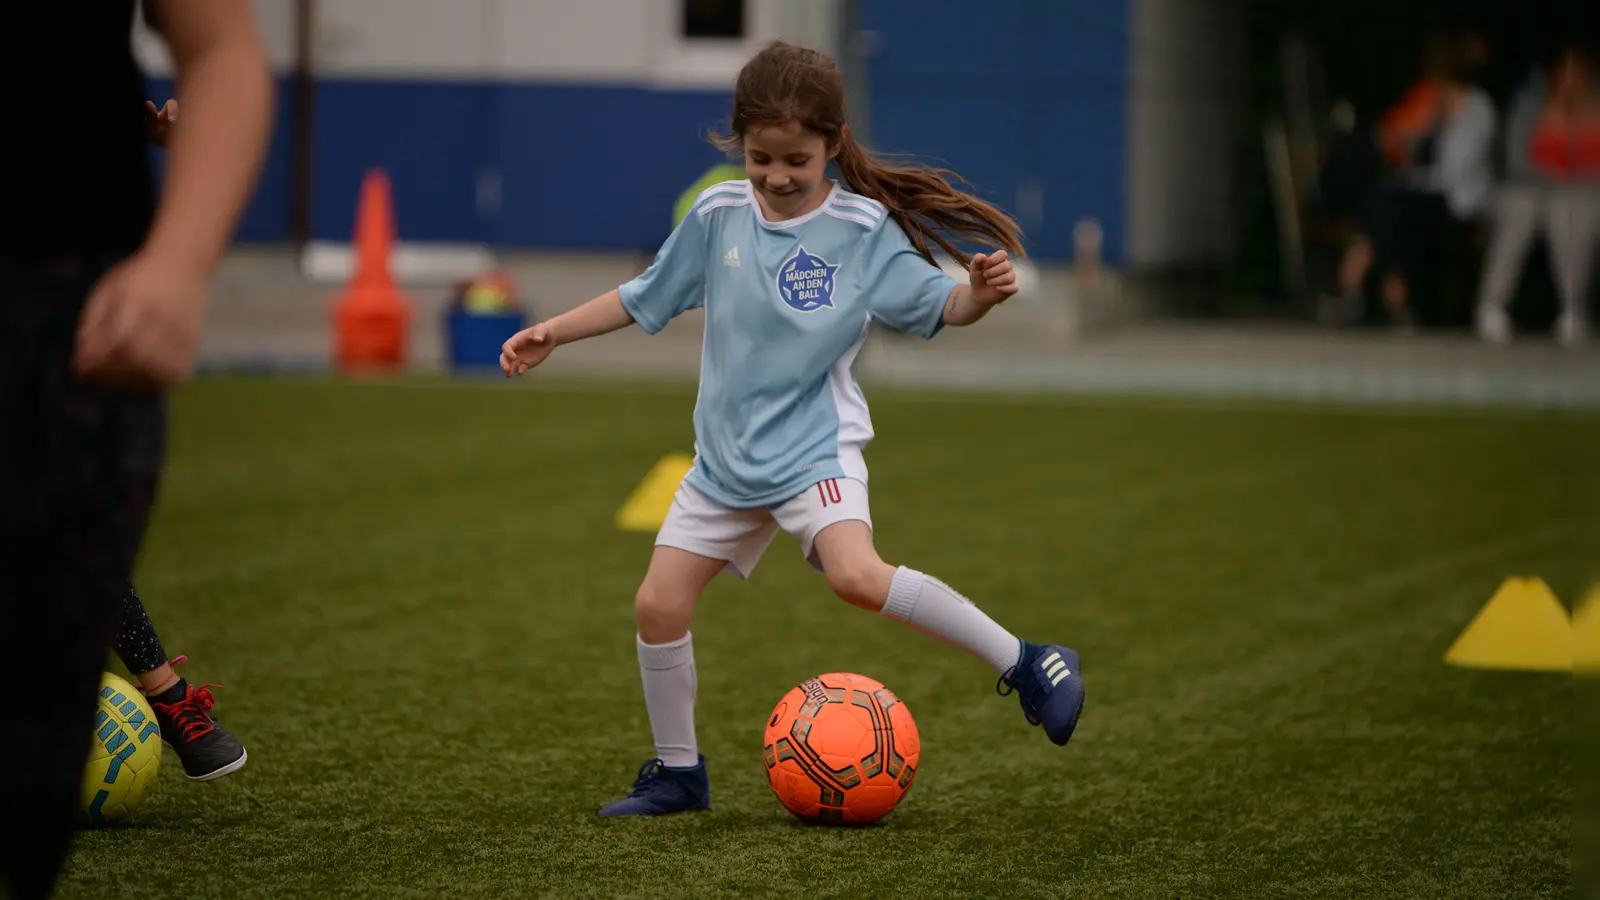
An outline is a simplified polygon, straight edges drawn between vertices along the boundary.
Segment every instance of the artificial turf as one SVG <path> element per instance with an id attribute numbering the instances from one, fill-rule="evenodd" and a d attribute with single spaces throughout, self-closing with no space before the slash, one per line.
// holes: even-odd
<path id="1" fill-rule="evenodd" d="M 877 543 L 884 558 L 937 574 L 1020 635 L 1081 650 L 1089 701 L 1073 742 L 1056 748 L 994 689 L 995 673 L 974 657 L 838 601 L 781 534 L 750 581 L 715 580 L 695 617 L 699 735 L 713 781 L 712 812 L 654 820 L 599 820 L 594 810 L 622 794 L 652 750 L 635 657 L 631 603 L 652 539 L 613 528 L 614 512 L 659 456 L 690 449 L 693 389 L 492 388 L 433 381 L 381 384 L 208 377 L 176 396 L 171 463 L 138 583 L 170 653 L 188 653 L 191 682 L 220 682 L 218 716 L 248 744 L 250 766 L 217 784 L 187 784 L 169 750 L 156 790 L 126 824 L 82 833 L 59 890 L 62 897 L 1135 897 L 1535 897 L 1572 893 L 1573 678 L 1562 676 L 1446 667 L 1442 653 L 1507 575 L 1539 575 L 1570 605 L 1596 575 L 1576 549 L 1584 514 L 1600 496 L 1590 447 L 1600 445 L 1600 420 L 1579 414 L 1405 410 L 871 394 L 878 439 L 868 452 Z M 914 789 L 877 828 L 800 827 L 770 794 L 761 761 L 762 728 L 775 701 L 806 676 L 853 670 L 885 682 L 913 711 L 925 747 Z"/>

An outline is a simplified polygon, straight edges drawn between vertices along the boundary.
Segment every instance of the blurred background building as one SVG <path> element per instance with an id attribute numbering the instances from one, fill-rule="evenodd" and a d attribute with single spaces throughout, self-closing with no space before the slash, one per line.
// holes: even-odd
<path id="1" fill-rule="evenodd" d="M 856 129 L 872 147 L 949 165 L 1020 220 L 1033 261 L 1022 303 L 920 360 L 892 341 L 862 361 L 881 377 L 1040 386 L 1181 387 L 1276 393 L 1600 403 L 1600 368 L 1584 340 L 1597 280 L 1589 276 L 1600 231 L 1600 91 L 1592 40 L 1598 15 L 1580 3 L 1180 0 L 635 0 L 254 0 L 281 83 L 272 155 L 218 292 L 206 352 L 211 365 L 326 365 L 329 290 L 349 275 L 349 247 L 363 176 L 380 168 L 390 177 L 400 245 L 392 264 L 418 304 L 407 364 L 448 365 L 446 310 L 454 284 L 503 265 L 532 316 L 548 317 L 639 272 L 670 230 L 678 196 L 724 158 L 704 137 L 727 120 L 734 73 L 765 40 L 785 37 L 834 52 L 850 81 Z M 573 368 L 692 371 L 699 328 L 688 324 L 666 343 L 574 350 Z M 139 36 L 155 100 L 171 94 L 170 69 L 158 38 Z M 1467 114 L 1481 97 L 1492 111 L 1489 134 L 1476 137 Z M 1392 259 L 1412 260 L 1400 287 L 1390 275 Z"/>

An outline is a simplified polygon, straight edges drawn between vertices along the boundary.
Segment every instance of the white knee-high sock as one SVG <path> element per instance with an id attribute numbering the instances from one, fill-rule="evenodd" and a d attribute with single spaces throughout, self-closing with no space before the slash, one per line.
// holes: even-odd
<path id="1" fill-rule="evenodd" d="M 686 634 L 680 640 L 652 646 L 636 636 L 638 657 L 649 718 L 658 756 L 667 767 L 692 767 L 698 764 L 698 753 L 694 722 L 694 708 L 697 686 L 691 634 Z"/>
<path id="2" fill-rule="evenodd" d="M 1018 638 L 996 623 L 970 601 L 936 578 L 906 567 L 899 567 L 893 576 L 887 601 L 882 610 L 883 614 L 968 651 L 985 660 L 999 672 L 1003 673 L 1019 664 L 1022 645 Z"/>

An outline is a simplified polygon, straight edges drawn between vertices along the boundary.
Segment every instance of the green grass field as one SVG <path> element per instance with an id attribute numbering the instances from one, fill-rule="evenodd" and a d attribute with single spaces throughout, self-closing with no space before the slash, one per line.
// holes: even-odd
<path id="1" fill-rule="evenodd" d="M 1057 749 L 994 689 L 995 674 L 973 657 L 838 601 L 781 535 L 750 582 L 715 581 L 695 620 L 701 749 L 710 757 L 714 811 L 663 820 L 600 821 L 595 808 L 621 794 L 652 749 L 635 660 L 631 603 L 652 539 L 612 528 L 614 511 L 661 454 L 690 449 L 693 388 L 608 391 L 206 379 L 183 390 L 176 404 L 170 475 L 141 567 L 140 586 L 170 652 L 191 655 L 190 680 L 221 683 L 217 713 L 247 743 L 252 761 L 241 774 L 207 786 L 185 782 L 169 750 L 156 791 L 127 824 L 81 835 L 61 897 L 1091 897 L 1563 897 L 1572 894 L 1573 680 L 1568 676 L 1464 670 L 1443 665 L 1442 653 L 1507 575 L 1540 575 L 1570 606 L 1595 575 L 1577 549 L 1582 515 L 1600 500 L 1593 460 L 1600 420 L 1571 414 L 1329 409 L 872 395 L 879 438 L 869 453 L 880 552 L 947 580 L 1016 632 L 1081 650 L 1089 702 L 1073 743 Z M 926 747 L 914 790 L 878 828 L 801 828 L 768 792 L 760 756 L 763 720 L 786 689 L 813 673 L 854 670 L 886 682 L 914 712 Z"/>

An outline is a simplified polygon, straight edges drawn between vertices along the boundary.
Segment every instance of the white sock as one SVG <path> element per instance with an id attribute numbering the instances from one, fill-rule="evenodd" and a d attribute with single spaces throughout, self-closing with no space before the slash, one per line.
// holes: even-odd
<path id="1" fill-rule="evenodd" d="M 658 756 L 664 765 L 671 767 L 695 767 L 698 763 L 698 753 L 694 724 L 694 708 L 697 686 L 691 635 L 686 633 L 680 640 L 658 645 L 648 644 L 636 636 L 638 657 L 649 718 Z"/>
<path id="2" fill-rule="evenodd" d="M 970 601 L 936 578 L 905 567 L 899 567 L 893 577 L 883 614 L 968 651 L 985 660 L 1001 674 L 1019 664 L 1022 645 L 1018 638 L 996 623 Z"/>

